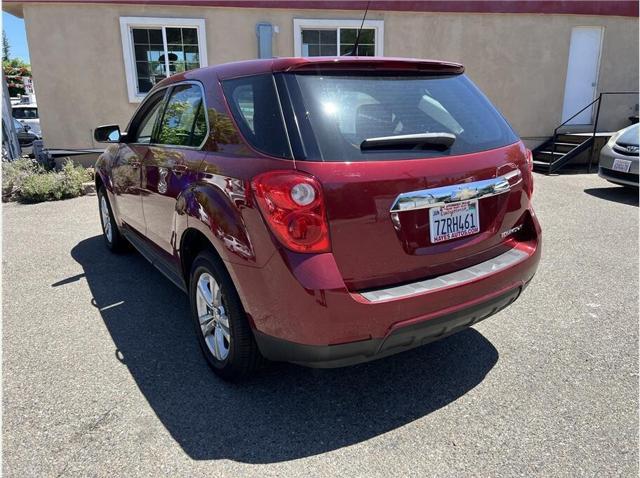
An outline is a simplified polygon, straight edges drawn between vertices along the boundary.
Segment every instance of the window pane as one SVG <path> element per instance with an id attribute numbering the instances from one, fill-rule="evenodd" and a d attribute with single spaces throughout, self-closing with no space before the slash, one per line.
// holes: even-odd
<path id="1" fill-rule="evenodd" d="M 169 62 L 183 61 L 185 60 L 184 55 L 184 53 L 181 45 L 168 45 L 169 55 Z"/>
<path id="2" fill-rule="evenodd" d="M 375 33 L 374 29 L 363 29 L 360 35 L 360 38 L 359 43 L 362 44 L 374 44 L 375 42 Z"/>
<path id="3" fill-rule="evenodd" d="M 135 56 L 137 61 L 146 61 L 150 58 L 148 58 L 149 44 L 144 44 L 146 45 L 135 46 Z"/>
<path id="4" fill-rule="evenodd" d="M 173 62 L 169 64 L 170 68 L 170 73 L 171 75 L 179 73 L 186 71 L 186 67 L 184 62 Z"/>
<path id="5" fill-rule="evenodd" d="M 152 43 L 149 47 L 148 55 L 148 59 L 151 61 L 159 61 L 160 57 L 164 54 L 164 48 L 162 44 L 157 45 Z"/>
<path id="6" fill-rule="evenodd" d="M 303 41 L 302 50 L 302 56 L 335 56 L 337 53 L 337 29 L 331 30 L 302 30 L 302 37 Z"/>
<path id="7" fill-rule="evenodd" d="M 321 30 L 320 33 L 320 43 L 323 44 L 336 44 L 337 42 L 337 30 Z"/>
<path id="8" fill-rule="evenodd" d="M 167 37 L 168 59 L 170 63 L 169 74 L 171 75 L 183 72 L 187 70 L 199 67 L 199 54 L 197 28 L 167 28 Z"/>
<path id="9" fill-rule="evenodd" d="M 167 44 L 182 44 L 181 30 L 180 28 L 166 28 L 166 34 Z"/>
<path id="10" fill-rule="evenodd" d="M 162 144 L 183 146 L 198 145 L 202 142 L 202 137 L 198 141 L 198 136 L 194 136 L 196 118 L 202 109 L 202 98 L 200 86 L 192 85 L 180 85 L 174 88 L 167 103 L 161 125 L 160 131 L 158 137 L 158 142 Z"/>
<path id="11" fill-rule="evenodd" d="M 365 45 L 359 44 L 357 51 L 355 54 L 357 56 L 375 56 L 375 49 L 374 45 Z M 353 49 L 354 44 L 341 44 L 340 53 L 342 55 L 350 54 Z"/>
<path id="12" fill-rule="evenodd" d="M 163 44 L 162 33 L 160 29 L 156 29 L 158 30 L 149 30 L 149 43 L 154 44 Z"/>
<path id="13" fill-rule="evenodd" d="M 141 93 L 147 93 L 152 89 L 153 85 L 153 84 L 149 78 L 139 77 L 138 80 L 138 92 Z"/>
<path id="14" fill-rule="evenodd" d="M 375 56 L 375 29 L 363 29 L 360 34 L 360 37 L 358 43 L 358 49 L 355 53 L 356 56 Z M 340 46 L 340 55 L 350 54 L 354 47 L 358 32 L 358 29 L 345 29 L 340 30 L 341 45 Z"/>
<path id="15" fill-rule="evenodd" d="M 142 77 L 149 76 L 149 63 L 145 62 L 136 62 L 136 71 L 139 78 Z"/>
<path id="16" fill-rule="evenodd" d="M 362 56 L 375 56 L 375 49 L 374 45 L 359 45 L 357 55 Z"/>
<path id="17" fill-rule="evenodd" d="M 186 61 L 190 63 L 199 63 L 199 56 L 198 47 L 196 46 L 185 46 L 184 48 Z"/>
<path id="18" fill-rule="evenodd" d="M 303 43 L 314 44 L 319 44 L 320 42 L 320 31 L 318 30 L 303 30 L 302 33 L 302 39 Z"/>
<path id="19" fill-rule="evenodd" d="M 135 28 L 131 30 L 134 44 L 134 53 L 136 64 L 136 83 L 138 86 L 138 93 L 147 93 L 158 80 L 158 76 L 162 78 L 166 76 L 164 66 L 159 63 L 161 57 L 164 53 L 164 48 L 162 44 L 150 43 L 152 37 L 154 42 L 157 41 L 159 34 L 159 41 L 162 42 L 162 35 L 160 29 L 149 29 Z"/>
<path id="20" fill-rule="evenodd" d="M 319 55 L 322 56 L 336 56 L 336 46 L 335 44 L 333 45 L 320 45 L 320 50 Z"/>
<path id="21" fill-rule="evenodd" d="M 357 33 L 357 29 L 348 29 L 344 28 L 340 30 L 341 42 L 343 44 L 347 43 L 354 44 L 355 42 L 356 37 Z"/>
<path id="22" fill-rule="evenodd" d="M 134 49 L 136 82 L 138 86 L 138 93 L 146 93 L 158 82 L 167 76 L 200 67 L 197 28 L 183 28 L 165 27 L 165 32 L 167 39 L 167 51 L 165 51 L 162 35 L 162 28 L 131 28 Z M 167 71 L 167 60 L 169 64 L 169 71 Z"/>
<path id="23" fill-rule="evenodd" d="M 223 86 L 224 92 L 238 126 L 246 140 L 255 148 L 268 154 L 279 157 L 292 157 L 288 144 L 281 113 L 272 75 L 266 74 L 224 81 Z"/>
<path id="24" fill-rule="evenodd" d="M 182 28 L 182 36 L 183 40 L 182 40 L 185 45 L 197 45 L 198 43 L 197 29 L 195 28 Z"/>
<path id="25" fill-rule="evenodd" d="M 148 30 L 146 29 L 133 29 L 133 38 L 135 43 L 149 43 L 149 37 Z"/>

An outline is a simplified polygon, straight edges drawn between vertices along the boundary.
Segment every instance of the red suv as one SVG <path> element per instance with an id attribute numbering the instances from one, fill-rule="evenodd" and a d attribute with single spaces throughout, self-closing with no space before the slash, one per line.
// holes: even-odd
<path id="1" fill-rule="evenodd" d="M 111 143 L 98 160 L 96 180 L 104 237 L 108 247 L 116 252 L 131 244 L 190 297 L 191 311 L 201 348 L 213 370 L 228 380 L 250 373 L 263 358 L 320 367 L 336 367 L 374 359 L 425 344 L 479 322 L 514 302 L 535 274 L 540 256 L 540 227 L 530 203 L 533 189 L 530 154 L 507 123 L 463 72 L 462 65 L 438 61 L 345 57 L 312 59 L 296 58 L 248 61 L 190 71 L 163 80 L 146 96 L 124 133 L 116 125 L 96 128 L 95 140 Z"/>

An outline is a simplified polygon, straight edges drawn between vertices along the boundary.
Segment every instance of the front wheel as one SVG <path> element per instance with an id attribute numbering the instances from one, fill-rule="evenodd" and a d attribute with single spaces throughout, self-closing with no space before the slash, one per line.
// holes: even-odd
<path id="1" fill-rule="evenodd" d="M 256 369 L 263 360 L 259 351 L 245 313 L 231 278 L 219 259 L 208 250 L 199 254 L 193 263 L 191 270 L 189 294 L 193 319 L 199 344 L 207 361 L 217 375 L 226 380 L 234 381 L 248 375 Z"/>
<path id="2" fill-rule="evenodd" d="M 99 209 L 103 233 L 103 237 L 108 248 L 114 252 L 121 252 L 127 249 L 127 241 L 121 234 L 115 221 L 110 203 L 104 185 L 98 189 L 98 195 Z"/>

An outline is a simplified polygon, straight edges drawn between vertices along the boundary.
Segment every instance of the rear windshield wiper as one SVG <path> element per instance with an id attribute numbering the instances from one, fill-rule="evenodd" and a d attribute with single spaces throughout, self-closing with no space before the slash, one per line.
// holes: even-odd
<path id="1" fill-rule="evenodd" d="M 360 146 L 361 151 L 372 150 L 405 149 L 425 149 L 446 150 L 455 142 L 456 138 L 454 134 L 442 132 L 434 133 L 422 133 L 371 138 L 365 139 Z"/>

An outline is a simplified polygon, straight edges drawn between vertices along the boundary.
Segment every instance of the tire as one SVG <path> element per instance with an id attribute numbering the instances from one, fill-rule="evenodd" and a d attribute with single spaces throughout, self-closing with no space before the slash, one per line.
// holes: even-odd
<path id="1" fill-rule="evenodd" d="M 227 381 L 236 381 L 249 375 L 257 369 L 264 360 L 259 351 L 246 315 L 233 282 L 220 259 L 210 251 L 203 251 L 195 259 L 191 268 L 189 294 L 192 318 L 200 347 L 209 365 L 218 376 Z M 206 321 L 201 318 L 206 317 Z"/>
<path id="2" fill-rule="evenodd" d="M 103 233 L 103 237 L 108 248 L 113 252 L 125 252 L 128 248 L 128 244 L 126 240 L 121 234 L 117 224 L 115 221 L 109 199 L 104 186 L 101 186 L 98 190 L 98 200 L 99 212 Z"/>

